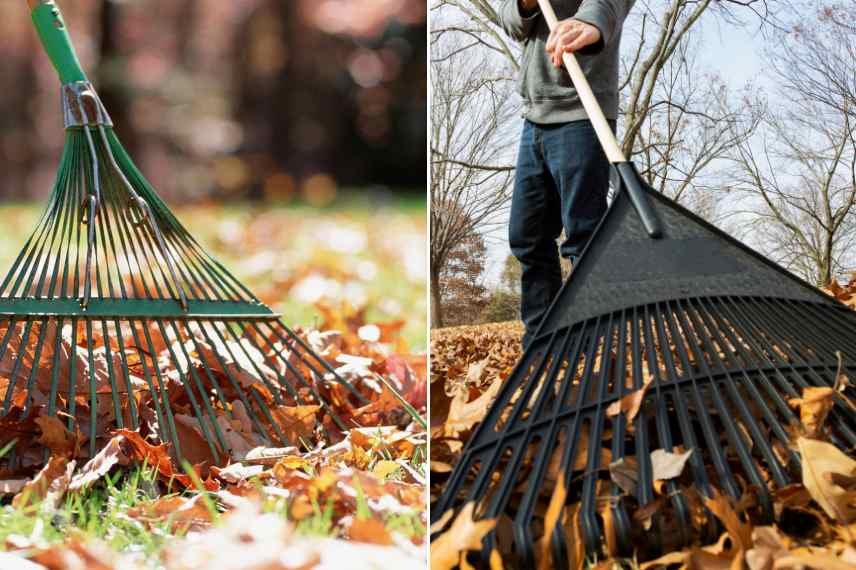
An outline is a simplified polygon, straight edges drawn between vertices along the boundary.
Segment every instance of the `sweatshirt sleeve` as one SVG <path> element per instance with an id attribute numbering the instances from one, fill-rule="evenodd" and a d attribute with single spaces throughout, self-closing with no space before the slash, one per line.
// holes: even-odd
<path id="1" fill-rule="evenodd" d="M 540 11 L 536 10 L 531 16 L 523 16 L 520 11 L 519 7 L 518 0 L 503 0 L 498 15 L 503 29 L 510 37 L 517 41 L 522 41 L 528 38 L 532 32 L 535 22 L 540 15 Z"/>
<path id="2" fill-rule="evenodd" d="M 601 33 L 601 41 L 593 47 L 595 52 L 609 44 L 615 38 L 632 6 L 635 0 L 583 0 L 574 18 L 597 27 Z"/>

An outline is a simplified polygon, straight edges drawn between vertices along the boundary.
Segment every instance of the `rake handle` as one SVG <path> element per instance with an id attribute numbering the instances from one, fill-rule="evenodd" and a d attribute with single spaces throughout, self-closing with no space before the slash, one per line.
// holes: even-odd
<path id="1" fill-rule="evenodd" d="M 646 196 L 641 179 L 632 163 L 627 160 L 610 125 L 607 120 L 576 57 L 571 53 L 565 52 L 562 57 L 563 63 L 569 74 L 582 104 L 609 161 L 617 170 L 629 198 L 649 236 L 656 239 L 662 235 L 661 226 Z M 549 0 L 536 0 L 551 32 L 560 23 Z"/>
<path id="2" fill-rule="evenodd" d="M 30 9 L 33 22 L 44 49 L 56 70 L 62 83 L 66 84 L 83 81 L 88 81 L 71 41 L 63 18 L 59 8 L 54 0 L 27 0 Z"/>

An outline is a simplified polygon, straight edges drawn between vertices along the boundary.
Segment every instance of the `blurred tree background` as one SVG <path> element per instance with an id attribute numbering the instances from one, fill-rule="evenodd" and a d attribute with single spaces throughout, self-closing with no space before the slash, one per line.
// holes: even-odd
<path id="1" fill-rule="evenodd" d="M 427 277 L 426 168 L 426 3 L 416 0 L 58 0 L 84 66 L 114 120 L 116 131 L 137 164 L 194 235 L 290 324 L 344 330 L 330 315 L 340 315 L 350 323 L 375 322 L 400 332 L 400 350 L 426 350 Z M 0 275 L 8 269 L 40 214 L 54 182 L 64 138 L 57 77 L 38 42 L 24 0 L 0 1 L 0 128 Z"/>
<path id="2" fill-rule="evenodd" d="M 426 89 L 426 9 L 424 0 L 74 0 L 59 0 L 83 63 L 115 121 L 118 134 L 157 189 L 171 202 L 213 198 L 302 199 L 311 205 L 325 205 L 346 189 L 425 193 Z M 23 0 L 0 2 L 0 80 L 7 87 L 0 92 L 0 199 L 41 199 L 50 191 L 63 139 L 56 76 L 39 47 Z"/>

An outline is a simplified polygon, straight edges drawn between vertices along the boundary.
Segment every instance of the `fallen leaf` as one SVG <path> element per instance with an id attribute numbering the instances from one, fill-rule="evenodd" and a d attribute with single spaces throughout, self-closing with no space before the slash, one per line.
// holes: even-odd
<path id="1" fill-rule="evenodd" d="M 69 486 L 69 491 L 78 491 L 84 489 L 110 471 L 111 468 L 118 463 L 127 462 L 127 458 L 122 449 L 122 445 L 125 441 L 124 436 L 119 435 L 112 438 L 104 448 L 85 464 L 79 472 L 75 474 Z"/>
<path id="2" fill-rule="evenodd" d="M 833 407 L 835 391 L 831 388 L 827 387 L 803 387 L 802 397 L 789 400 L 790 405 L 799 408 L 801 422 L 805 428 L 807 437 L 817 437 L 821 432 L 827 416 Z"/>
<path id="3" fill-rule="evenodd" d="M 650 457 L 652 465 L 652 478 L 655 480 L 666 480 L 676 478 L 680 476 L 693 450 L 691 449 L 683 453 L 677 454 L 668 452 L 663 449 L 658 449 L 650 453 Z"/>
<path id="4" fill-rule="evenodd" d="M 348 532 L 351 539 L 356 541 L 382 545 L 389 545 L 393 544 L 392 538 L 381 520 L 374 518 L 369 518 L 363 519 L 359 518 L 355 518 L 350 525 Z"/>
<path id="5" fill-rule="evenodd" d="M 458 563 L 461 553 L 471 550 L 481 550 L 483 537 L 495 527 L 497 521 L 493 519 L 483 520 L 476 522 L 472 519 L 476 503 L 470 502 L 463 507 L 449 529 L 432 542 L 430 553 L 430 564 L 431 570 L 452 570 Z"/>
<path id="6" fill-rule="evenodd" d="M 796 443 L 802 462 L 802 482 L 812 497 L 830 517 L 837 521 L 846 523 L 852 521 L 856 515 L 856 510 L 851 505 L 854 498 L 854 492 L 843 488 L 833 482 L 829 474 L 840 474 L 849 476 L 856 473 L 856 461 L 845 454 L 835 446 L 829 443 L 804 437 L 799 437 Z"/>
<path id="7" fill-rule="evenodd" d="M 609 406 L 606 411 L 608 417 L 615 417 L 624 412 L 626 418 L 627 424 L 631 425 L 639 411 L 645 395 L 653 380 L 649 378 L 640 388 L 631 392 Z"/>
<path id="8" fill-rule="evenodd" d="M 541 556 L 539 566 L 540 570 L 548 570 L 552 565 L 552 561 L 550 547 L 551 538 L 555 528 L 559 523 L 567 495 L 564 481 L 564 477 L 559 476 L 544 517 L 544 533 L 540 541 L 540 546 Z"/>
<path id="9" fill-rule="evenodd" d="M 303 406 L 277 406 L 271 410 L 272 415 L 283 434 L 286 440 L 284 443 L 296 446 L 302 446 L 304 442 L 309 443 L 314 440 L 314 431 L 317 420 L 317 414 L 321 408 L 317 405 L 305 405 Z"/>

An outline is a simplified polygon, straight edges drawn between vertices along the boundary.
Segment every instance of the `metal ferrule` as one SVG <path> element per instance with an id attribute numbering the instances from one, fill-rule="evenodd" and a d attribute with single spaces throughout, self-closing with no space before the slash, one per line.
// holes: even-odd
<path id="1" fill-rule="evenodd" d="M 100 125 L 112 127 L 113 123 L 107 111 L 91 83 L 82 81 L 65 84 L 61 89 L 61 97 L 63 109 L 64 123 L 66 129 Z"/>

